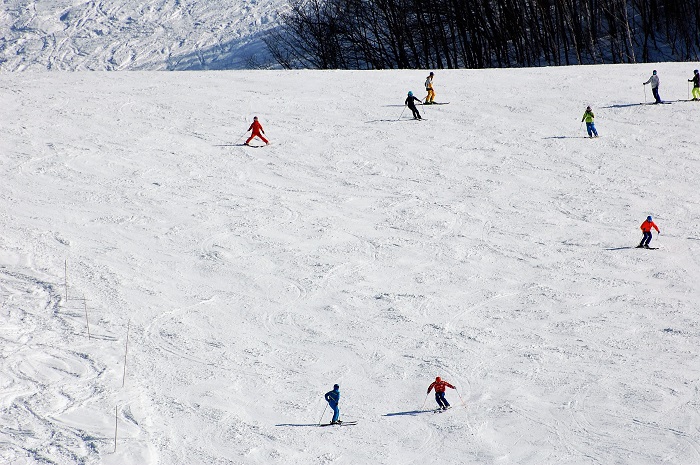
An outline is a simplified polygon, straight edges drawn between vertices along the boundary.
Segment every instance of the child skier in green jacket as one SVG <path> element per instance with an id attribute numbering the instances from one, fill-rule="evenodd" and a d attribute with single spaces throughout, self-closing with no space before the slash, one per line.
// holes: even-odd
<path id="1" fill-rule="evenodd" d="M 581 121 L 583 122 L 585 119 L 587 131 L 589 138 L 598 137 L 598 134 L 594 124 L 594 114 L 590 106 L 587 106 L 586 110 Z"/>

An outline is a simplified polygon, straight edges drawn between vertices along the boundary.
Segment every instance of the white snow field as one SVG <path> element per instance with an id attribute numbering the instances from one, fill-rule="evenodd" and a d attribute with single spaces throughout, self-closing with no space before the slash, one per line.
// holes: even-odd
<path id="1" fill-rule="evenodd" d="M 273 61 L 263 42 L 263 37 L 268 30 L 279 23 L 279 13 L 288 10 L 287 0 L 58 0 L 4 0 L 0 6 L 0 70 L 10 71 L 27 70 L 175 70 L 237 69 L 272 66 Z"/>
<path id="2" fill-rule="evenodd" d="M 698 63 L 501 70 L 435 70 L 436 99 L 449 105 L 419 107 L 426 120 L 412 121 L 402 106 L 408 89 L 422 97 L 426 71 L 341 72 L 281 71 L 4 73 L 0 82 L 0 177 L 0 463 L 141 465 L 246 464 L 575 464 L 700 464 L 700 195 L 700 102 L 686 102 L 687 83 Z M 359 421 L 355 426 L 317 428 L 332 418 L 322 397 L 336 382 L 341 386 L 341 419 Z M 442 414 L 431 413 L 436 401 L 425 391 L 436 375 L 458 387 L 446 393 L 454 408 Z M 240 146 L 254 115 L 258 115 L 272 144 L 264 149 Z M 656 67 L 668 105 L 644 105 L 644 82 Z M 650 243 L 659 250 L 636 249 L 647 214 L 662 230 Z M 600 139 L 587 139 L 580 120 L 587 104 L 593 107 Z"/>

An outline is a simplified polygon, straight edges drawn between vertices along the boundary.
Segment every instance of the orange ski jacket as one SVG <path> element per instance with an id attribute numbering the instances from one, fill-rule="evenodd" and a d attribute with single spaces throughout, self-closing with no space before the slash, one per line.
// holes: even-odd
<path id="1" fill-rule="evenodd" d="M 657 233 L 660 233 L 659 229 L 656 224 L 652 221 L 645 220 L 642 224 L 640 228 L 643 232 L 651 232 L 652 228 L 656 229 Z"/>

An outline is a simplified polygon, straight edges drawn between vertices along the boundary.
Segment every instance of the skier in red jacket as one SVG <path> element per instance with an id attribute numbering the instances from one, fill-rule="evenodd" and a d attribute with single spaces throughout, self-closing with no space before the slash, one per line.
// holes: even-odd
<path id="1" fill-rule="evenodd" d="M 249 143 L 253 138 L 257 136 L 264 142 L 268 145 L 269 141 L 264 137 L 265 132 L 262 126 L 259 122 L 256 115 L 253 122 L 247 130 L 252 132 L 251 136 L 246 140 L 245 145 L 249 145 Z"/>
<path id="2" fill-rule="evenodd" d="M 435 381 L 429 386 L 427 393 L 429 394 L 432 389 L 435 388 L 435 399 L 441 409 L 445 410 L 451 406 L 445 397 L 445 391 L 446 387 L 456 389 L 454 386 L 447 382 L 442 380 L 440 377 L 436 377 Z"/>
<path id="3" fill-rule="evenodd" d="M 646 220 L 642 224 L 640 228 L 643 232 L 643 237 L 640 243 L 636 248 L 649 248 L 649 244 L 652 238 L 652 234 L 651 232 L 652 228 L 656 229 L 657 233 L 660 233 L 660 231 L 656 224 L 652 221 L 652 217 L 648 216 Z"/>

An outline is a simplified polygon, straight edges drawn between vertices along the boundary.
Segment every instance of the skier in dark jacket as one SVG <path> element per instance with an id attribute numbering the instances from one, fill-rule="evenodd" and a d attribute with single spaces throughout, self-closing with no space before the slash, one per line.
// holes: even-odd
<path id="1" fill-rule="evenodd" d="M 693 96 L 692 101 L 696 101 L 700 100 L 700 73 L 698 69 L 696 69 L 695 71 L 694 69 L 694 74 L 693 78 L 689 80 L 689 82 L 693 82 L 693 86 L 692 95 Z"/>
<path id="2" fill-rule="evenodd" d="M 338 406 L 340 397 L 339 385 L 335 384 L 332 391 L 327 392 L 324 397 L 327 402 L 334 412 L 331 424 L 340 424 L 341 422 L 339 419 L 340 411 Z"/>
<path id="3" fill-rule="evenodd" d="M 421 102 L 421 100 L 417 98 L 413 95 L 412 91 L 409 91 L 405 103 L 408 107 L 412 111 L 414 119 L 421 120 L 422 118 L 420 114 L 415 105 L 415 102 Z"/>

